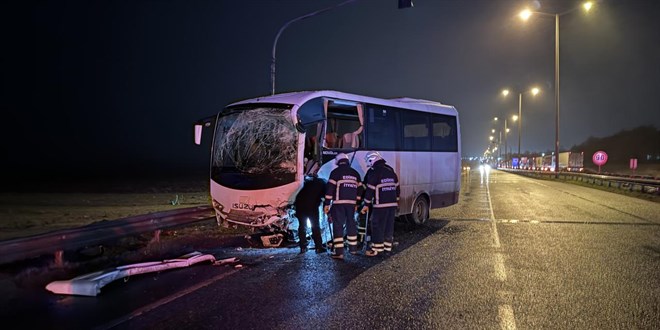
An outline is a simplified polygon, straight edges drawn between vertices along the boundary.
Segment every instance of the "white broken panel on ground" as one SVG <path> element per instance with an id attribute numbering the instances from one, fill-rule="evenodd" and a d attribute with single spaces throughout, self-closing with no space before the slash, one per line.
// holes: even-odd
<path id="1" fill-rule="evenodd" d="M 193 252 L 174 259 L 168 259 L 161 261 L 132 264 L 92 273 L 76 277 L 70 280 L 54 281 L 47 285 L 46 289 L 57 294 L 63 294 L 89 296 L 95 296 L 99 294 L 102 287 L 115 280 L 134 275 L 142 274 L 161 271 L 169 269 L 187 267 L 202 262 L 209 261 L 215 264 L 215 256 L 208 254 L 203 254 L 199 252 Z"/>

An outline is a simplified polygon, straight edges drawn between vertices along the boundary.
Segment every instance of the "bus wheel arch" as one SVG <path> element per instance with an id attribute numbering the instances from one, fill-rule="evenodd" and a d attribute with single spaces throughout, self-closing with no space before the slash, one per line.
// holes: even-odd
<path id="1" fill-rule="evenodd" d="M 421 194 L 417 196 L 412 206 L 411 214 L 408 215 L 408 219 L 412 224 L 419 225 L 424 224 L 429 219 L 430 215 L 430 201 L 429 197 L 425 194 Z"/>

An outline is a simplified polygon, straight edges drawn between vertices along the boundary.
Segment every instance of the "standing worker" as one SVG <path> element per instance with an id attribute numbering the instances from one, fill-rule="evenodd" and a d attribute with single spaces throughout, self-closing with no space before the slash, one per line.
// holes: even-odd
<path id="1" fill-rule="evenodd" d="M 355 212 L 360 197 L 358 193 L 359 186 L 361 185 L 359 173 L 350 166 L 348 155 L 341 153 L 335 157 L 335 163 L 337 166 L 330 174 L 324 202 L 324 211 L 326 214 L 330 211 L 330 215 L 333 220 L 333 246 L 334 250 L 330 257 L 337 259 L 344 259 L 344 225 L 346 228 L 347 243 L 351 254 L 357 254 L 357 225 L 354 218 Z"/>
<path id="2" fill-rule="evenodd" d="M 363 207 L 361 213 L 366 213 L 371 205 L 372 241 L 371 248 L 364 253 L 368 256 L 375 256 L 379 253 L 392 250 L 393 243 L 394 221 L 400 194 L 400 190 L 398 177 L 395 172 L 386 162 L 378 152 L 372 151 L 366 154 L 365 161 L 369 169 L 368 174 L 365 178 L 366 188 Z"/>
<path id="3" fill-rule="evenodd" d="M 371 203 L 367 204 L 364 203 L 365 199 L 365 195 L 367 188 L 367 182 L 369 181 L 369 177 L 374 174 L 374 169 L 371 165 L 373 164 L 367 164 L 368 168 L 363 179 L 362 185 L 358 192 L 361 197 L 362 202 L 362 206 L 367 205 L 367 210 L 365 215 L 365 212 L 360 212 L 360 216 L 358 220 L 358 233 L 360 244 L 363 244 L 363 247 L 368 248 L 367 243 L 370 242 L 370 237 L 372 232 L 371 215 L 372 215 L 371 210 L 373 206 Z M 393 171 L 395 170 L 386 163 L 383 165 Z M 380 157 L 379 153 L 375 152 L 379 158 Z"/>
<path id="4" fill-rule="evenodd" d="M 321 253 L 326 252 L 322 242 L 319 218 L 319 208 L 323 199 L 326 186 L 325 181 L 314 174 L 305 177 L 305 181 L 302 188 L 298 193 L 294 202 L 295 210 L 295 214 L 299 224 L 298 232 L 300 249 L 300 253 L 304 253 L 308 250 L 307 233 L 307 220 L 309 219 L 311 226 L 313 241 L 314 239 L 316 253 Z"/>

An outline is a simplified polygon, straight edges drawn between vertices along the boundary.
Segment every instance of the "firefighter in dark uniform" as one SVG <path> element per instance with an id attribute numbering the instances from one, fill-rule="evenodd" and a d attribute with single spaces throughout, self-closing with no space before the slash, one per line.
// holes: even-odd
<path id="1" fill-rule="evenodd" d="M 372 214 L 371 212 L 372 204 L 368 204 L 367 212 L 360 212 L 358 218 L 358 234 L 359 246 L 362 247 L 362 246 L 367 247 L 366 244 L 370 242 L 370 238 L 372 231 L 372 224 L 370 223 Z M 362 184 L 358 193 L 361 198 L 362 202 L 362 206 L 367 205 L 363 203 L 365 199 L 364 195 L 367 189 L 367 181 L 369 180 L 369 176 L 373 174 L 374 170 L 373 169 L 372 164 L 368 164 L 368 168 L 363 179 Z M 385 162 L 385 167 L 389 168 L 391 171 L 395 170 Z M 363 207 L 359 208 L 362 210 Z"/>
<path id="2" fill-rule="evenodd" d="M 325 181 L 315 175 L 307 175 L 302 188 L 296 196 L 294 203 L 295 209 L 295 214 L 299 224 L 298 233 L 299 238 L 300 252 L 303 253 L 308 250 L 307 233 L 307 219 L 311 223 L 312 239 L 314 240 L 316 253 L 321 253 L 326 252 L 322 242 L 319 218 L 319 209 L 325 193 L 326 185 Z"/>
<path id="3" fill-rule="evenodd" d="M 358 190 L 361 184 L 359 173 L 350 166 L 349 160 L 346 154 L 340 153 L 335 158 L 335 163 L 337 166 L 330 174 L 327 187 L 324 204 L 324 211 L 327 215 L 329 211 L 333 224 L 333 246 L 334 250 L 330 257 L 337 259 L 344 259 L 344 225 L 346 229 L 346 240 L 351 254 L 357 254 L 357 224 L 354 218 L 358 202 L 361 198 L 358 194 Z"/>
<path id="4" fill-rule="evenodd" d="M 394 221 L 400 194 L 400 190 L 398 177 L 393 169 L 387 165 L 385 161 L 379 153 L 374 151 L 366 153 L 365 162 L 370 169 L 365 177 L 365 182 L 367 187 L 364 196 L 364 205 L 360 213 L 366 213 L 371 206 L 371 227 L 372 231 L 371 240 L 372 241 L 371 248 L 364 254 L 368 256 L 375 256 L 379 253 L 392 250 L 393 243 Z"/>

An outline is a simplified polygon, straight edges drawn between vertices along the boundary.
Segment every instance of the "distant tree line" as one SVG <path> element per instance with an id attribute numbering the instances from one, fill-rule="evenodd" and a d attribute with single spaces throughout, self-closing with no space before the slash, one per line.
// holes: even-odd
<path id="1" fill-rule="evenodd" d="M 590 137 L 584 142 L 578 145 L 571 147 L 569 151 L 584 152 L 585 162 L 598 150 L 604 150 L 608 155 L 608 163 L 628 163 L 630 158 L 637 158 L 639 163 L 660 163 L 660 130 L 652 126 L 642 126 L 628 130 L 623 130 L 613 135 L 600 138 L 594 137 Z"/>

